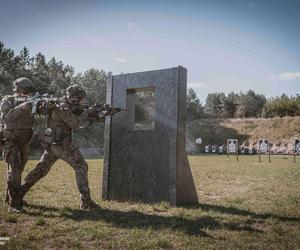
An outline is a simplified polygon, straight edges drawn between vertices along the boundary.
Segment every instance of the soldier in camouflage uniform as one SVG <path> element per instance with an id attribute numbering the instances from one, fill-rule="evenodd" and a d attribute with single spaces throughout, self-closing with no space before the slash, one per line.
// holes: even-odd
<path id="1" fill-rule="evenodd" d="M 67 88 L 67 96 L 63 98 L 63 102 L 48 109 L 47 128 L 42 138 L 42 142 L 45 148 L 45 150 L 36 168 L 29 172 L 25 179 L 21 189 L 22 189 L 22 197 L 28 192 L 31 187 L 43 177 L 47 175 L 53 164 L 59 159 L 66 161 L 75 171 L 76 178 L 81 200 L 80 207 L 84 209 L 96 207 L 96 203 L 91 199 L 88 181 L 88 165 L 81 154 L 78 148 L 72 144 L 72 131 L 77 128 L 90 117 L 95 116 L 95 111 L 90 109 L 84 110 L 80 108 L 80 102 L 86 95 L 85 91 L 77 85 L 73 85 Z M 42 108 L 38 110 L 41 112 Z"/>
<path id="2" fill-rule="evenodd" d="M 13 84 L 15 94 L 6 96 L 2 99 L 0 105 L 1 119 L 4 125 L 3 131 L 3 135 L 5 143 L 3 147 L 3 160 L 8 164 L 7 178 L 6 201 L 10 205 L 9 211 L 16 212 L 21 212 L 23 209 L 23 203 L 20 195 L 21 179 L 21 175 L 28 159 L 29 145 L 33 132 L 33 116 L 31 112 L 31 108 L 30 103 L 20 103 L 15 100 L 16 97 L 24 97 L 30 95 L 34 90 L 32 82 L 26 78 L 18 78 Z"/>

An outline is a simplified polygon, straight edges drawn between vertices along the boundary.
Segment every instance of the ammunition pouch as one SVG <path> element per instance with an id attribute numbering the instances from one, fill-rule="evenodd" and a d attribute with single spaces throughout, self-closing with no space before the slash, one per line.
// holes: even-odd
<path id="1" fill-rule="evenodd" d="M 11 142 L 15 143 L 19 145 L 28 144 L 30 141 L 32 137 L 32 130 L 28 131 L 27 130 L 19 131 L 4 130 L 3 133 L 2 141 L 3 145 L 5 142 Z"/>
<path id="2" fill-rule="evenodd" d="M 12 131 L 8 130 L 4 130 L 3 132 L 3 136 L 6 140 L 11 141 L 15 140 L 16 138 L 16 134 Z"/>
<path id="3" fill-rule="evenodd" d="M 61 144 L 63 141 L 64 137 L 62 132 L 62 128 L 58 126 L 55 129 L 49 128 L 48 127 L 40 137 L 40 141 L 43 143 L 48 144 Z"/>
<path id="4" fill-rule="evenodd" d="M 44 133 L 39 136 L 40 141 L 43 143 L 48 144 L 52 144 L 55 140 L 54 135 L 52 129 L 48 128 L 44 131 Z"/>
<path id="5" fill-rule="evenodd" d="M 57 144 L 61 144 L 64 138 L 63 132 L 61 127 L 59 126 L 58 125 L 55 129 L 55 133 L 54 135 L 55 139 L 55 143 Z"/>

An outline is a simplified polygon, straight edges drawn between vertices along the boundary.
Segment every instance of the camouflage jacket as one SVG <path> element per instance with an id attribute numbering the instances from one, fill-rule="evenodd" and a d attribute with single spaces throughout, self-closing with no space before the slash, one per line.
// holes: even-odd
<path id="1" fill-rule="evenodd" d="M 71 104 L 65 96 L 62 102 L 56 105 L 49 109 L 48 113 L 47 124 L 47 131 L 46 135 L 52 138 L 47 142 L 50 143 L 62 144 L 66 145 L 70 144 L 72 140 L 72 131 L 78 128 L 87 120 L 90 115 L 91 111 L 85 109 L 81 109 Z M 40 109 L 39 112 L 43 112 Z"/>
<path id="2" fill-rule="evenodd" d="M 31 112 L 31 107 L 30 103 L 24 103 L 16 102 L 13 95 L 8 95 L 3 98 L 0 103 L 0 107 L 1 119 L 4 127 L 3 130 L 5 139 L 12 139 L 16 136 L 20 138 L 26 138 L 26 140 L 30 140 L 32 134 L 33 122 L 33 116 Z"/>

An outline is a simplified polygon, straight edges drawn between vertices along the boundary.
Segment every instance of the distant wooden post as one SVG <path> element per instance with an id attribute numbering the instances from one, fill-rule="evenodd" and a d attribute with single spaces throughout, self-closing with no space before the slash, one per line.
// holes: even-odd
<path id="1" fill-rule="evenodd" d="M 300 140 L 298 139 L 295 140 L 294 153 L 294 163 L 296 163 L 296 155 L 300 150 Z"/>
<path id="2" fill-rule="evenodd" d="M 238 154 L 239 144 L 238 146 L 238 142 L 237 140 L 237 144 L 236 155 L 237 161 L 239 161 Z"/>

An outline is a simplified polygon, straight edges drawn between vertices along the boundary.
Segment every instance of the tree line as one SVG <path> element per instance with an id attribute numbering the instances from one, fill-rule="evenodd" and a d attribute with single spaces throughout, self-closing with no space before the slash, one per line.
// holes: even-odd
<path id="1" fill-rule="evenodd" d="M 101 70 L 92 68 L 83 73 L 79 73 L 75 74 L 74 68 L 70 65 L 66 65 L 61 61 L 53 57 L 49 61 L 41 52 L 32 57 L 30 54 L 28 48 L 24 47 L 19 53 L 15 53 L 12 49 L 5 48 L 4 43 L 0 41 L 0 96 L 12 93 L 12 82 L 19 77 L 27 77 L 33 81 L 38 92 L 42 94 L 46 93 L 58 95 L 64 95 L 66 88 L 70 85 L 74 83 L 81 85 L 87 91 L 87 100 L 92 103 L 101 103 L 105 102 L 106 81 L 111 73 Z"/>
<path id="2" fill-rule="evenodd" d="M 252 90 L 236 93 L 232 92 L 226 95 L 225 93 L 210 93 L 207 95 L 205 105 L 202 104 L 193 89 L 188 89 L 187 99 L 188 119 L 190 120 L 194 120 L 202 118 L 245 118 L 254 117 L 258 118 L 260 117 L 267 118 L 289 116 L 300 116 L 300 95 L 296 93 L 296 96 L 288 96 L 284 93 L 279 97 L 274 97 L 267 99 L 264 95 L 256 93 Z"/>
<path id="3" fill-rule="evenodd" d="M 66 88 L 71 84 L 75 83 L 80 85 L 87 91 L 87 101 L 90 103 L 105 103 L 106 83 L 111 73 L 100 69 L 91 68 L 83 73 L 75 73 L 74 68 L 53 57 L 49 60 L 41 53 L 31 56 L 28 48 L 24 47 L 19 53 L 15 53 L 12 49 L 5 48 L 4 43 L 0 41 L 0 96 L 12 93 L 12 82 L 19 77 L 27 77 L 35 83 L 38 92 L 59 95 L 64 95 Z M 232 118 L 261 117 L 292 116 L 296 116 L 300 115 L 300 96 L 298 95 L 289 97 L 284 94 L 282 96 L 268 99 L 263 95 L 251 90 L 244 92 L 236 93 L 232 92 L 228 94 L 221 93 L 208 93 L 206 100 L 205 105 L 202 104 L 193 89 L 188 89 L 187 98 L 188 121 L 203 118 Z"/>

